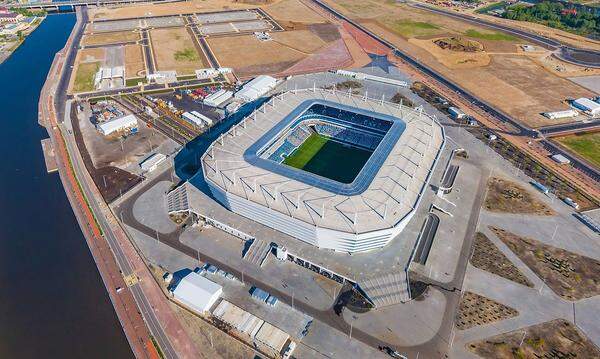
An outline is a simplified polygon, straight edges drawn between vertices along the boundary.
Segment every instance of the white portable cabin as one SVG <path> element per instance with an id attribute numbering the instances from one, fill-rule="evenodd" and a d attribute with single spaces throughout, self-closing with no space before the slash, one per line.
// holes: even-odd
<path id="1" fill-rule="evenodd" d="M 192 113 L 189 112 L 185 112 L 180 116 L 192 124 L 202 128 L 205 125 L 201 118 L 198 117 Z"/>
<path id="2" fill-rule="evenodd" d="M 546 117 L 550 119 L 558 119 L 574 117 L 578 116 L 579 113 L 575 110 L 574 109 L 570 109 L 568 110 L 549 112 L 542 114 Z"/>
<path id="3" fill-rule="evenodd" d="M 191 114 L 202 120 L 207 126 L 212 126 L 213 122 L 212 119 L 211 119 L 204 115 L 196 111 L 192 111 Z"/>
<path id="4" fill-rule="evenodd" d="M 164 154 L 160 153 L 155 153 L 150 156 L 144 160 L 140 163 L 140 167 L 143 171 L 147 172 L 151 172 L 155 170 L 158 166 L 159 165 L 166 160 L 166 156 Z"/>

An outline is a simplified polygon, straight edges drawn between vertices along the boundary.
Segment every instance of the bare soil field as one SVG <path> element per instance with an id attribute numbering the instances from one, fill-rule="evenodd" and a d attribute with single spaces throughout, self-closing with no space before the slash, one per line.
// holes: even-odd
<path id="1" fill-rule="evenodd" d="M 224 10 L 244 9 L 255 7 L 257 5 L 245 4 L 241 2 L 226 0 L 214 0 L 208 1 L 194 0 L 184 2 L 153 4 L 136 4 L 132 6 L 117 7 L 113 8 L 102 7 L 94 9 L 90 9 L 89 14 L 90 20 L 111 20 L 129 18 L 159 16 L 183 14 Z"/>
<path id="2" fill-rule="evenodd" d="M 510 213 L 517 213 L 539 215 L 552 215 L 555 213 L 549 207 L 539 200 L 534 197 L 532 193 L 515 183 L 502 178 L 492 177 L 488 182 L 487 187 L 487 193 L 484 204 L 485 209 L 491 212 Z"/>
<path id="3" fill-rule="evenodd" d="M 565 78 L 583 76 L 591 76 L 600 74 L 600 69 L 586 68 L 568 63 L 561 60 L 552 55 L 550 52 L 546 52 L 537 56 L 530 56 L 534 61 L 542 66 L 553 74 L 557 76 Z"/>
<path id="4" fill-rule="evenodd" d="M 184 28 L 171 28 L 169 29 L 155 29 L 150 31 L 150 34 L 154 56 L 158 70 L 165 70 L 163 71 L 173 70 L 177 71 L 178 75 L 191 74 L 197 69 L 205 68 L 209 66 L 208 62 L 203 55 L 197 52 L 194 42 L 195 41 Z"/>
<path id="5" fill-rule="evenodd" d="M 498 23 L 531 31 L 547 37 L 555 39 L 577 47 L 587 48 L 591 49 L 600 50 L 600 41 L 581 36 L 558 29 L 551 28 L 540 24 L 530 22 L 505 19 L 487 15 L 474 13 L 473 15 L 489 21 Z"/>
<path id="6" fill-rule="evenodd" d="M 506 230 L 495 227 L 489 228 L 539 277 L 558 295 L 564 299 L 574 301 L 595 296 L 600 294 L 600 262 L 591 258 L 579 255 L 572 252 L 545 244 L 535 239 L 516 235 Z"/>
<path id="7" fill-rule="evenodd" d="M 473 255 L 471 256 L 470 261 L 471 265 L 480 269 L 484 270 L 512 281 L 529 287 L 533 287 L 533 285 L 511 261 L 503 254 L 486 235 L 478 231 L 475 236 Z"/>
<path id="8" fill-rule="evenodd" d="M 323 17 L 308 7 L 298 0 L 282 0 L 269 5 L 262 8 L 272 17 L 277 21 L 288 21 L 308 23 L 323 23 L 327 22 Z"/>
<path id="9" fill-rule="evenodd" d="M 85 35 L 82 41 L 82 45 L 86 46 L 101 45 L 106 45 L 125 42 L 138 41 L 140 38 L 139 33 L 131 31 L 118 31 L 120 32 L 101 33 Z"/>
<path id="10" fill-rule="evenodd" d="M 456 327 L 460 330 L 464 330 L 473 327 L 492 323 L 517 316 L 520 313 L 516 310 L 490 299 L 471 292 L 465 292 L 461 299 L 456 315 Z"/>
<path id="11" fill-rule="evenodd" d="M 276 32 L 271 34 L 274 41 L 285 46 L 308 55 L 317 51 L 324 46 L 326 42 L 309 30 L 298 30 L 296 31 L 290 31 Z M 333 28 L 336 32 L 337 29 Z"/>
<path id="12" fill-rule="evenodd" d="M 253 35 L 216 38 L 209 38 L 208 42 L 214 54 L 222 66 L 227 67 L 232 67 L 239 76 L 242 77 L 264 73 L 276 73 L 284 70 L 304 58 L 306 54 L 283 45 L 275 41 L 260 41 Z"/>
<path id="13" fill-rule="evenodd" d="M 499 32 L 495 32 L 455 19 L 412 8 L 406 5 L 374 0 L 358 4 L 349 0 L 326 0 L 329 4 L 358 21 L 373 32 L 386 39 L 399 48 L 443 74 L 469 91 L 476 93 L 479 97 L 527 125 L 534 127 L 573 121 L 572 119 L 550 120 L 541 115 L 542 112 L 566 109 L 565 99 L 593 96 L 591 92 L 550 71 L 531 56 L 523 56 L 523 51 L 518 48 L 527 41 Z M 458 36 L 481 43 L 485 50 L 480 53 L 456 53 L 441 49 L 431 40 L 447 36 Z"/>
<path id="14" fill-rule="evenodd" d="M 125 69 L 126 77 L 129 78 L 139 77 L 144 75 L 146 70 L 142 49 L 141 45 L 125 45 Z"/>
<path id="15" fill-rule="evenodd" d="M 596 358 L 600 357 L 600 350 L 583 334 L 573 325 L 564 319 L 558 319 L 551 321 L 502 334 L 480 341 L 471 343 L 467 346 L 470 351 L 483 358 L 505 359 L 520 358 Z"/>

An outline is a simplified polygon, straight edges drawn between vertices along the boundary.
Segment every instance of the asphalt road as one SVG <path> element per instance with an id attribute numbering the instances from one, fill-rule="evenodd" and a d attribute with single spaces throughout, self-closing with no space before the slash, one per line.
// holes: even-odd
<path id="1" fill-rule="evenodd" d="M 414 358 L 418 355 L 424 358 L 431 358 L 440 357 L 447 349 L 449 343 L 445 338 L 451 337 L 452 326 L 455 309 L 459 302 L 462 285 L 483 198 L 486 180 L 482 179 L 479 186 L 477 195 L 472 209 L 472 214 L 467 225 L 468 229 L 461 251 L 459 263 L 454 280 L 449 283 L 443 283 L 419 279 L 441 290 L 446 295 L 447 303 L 442 326 L 436 337 L 425 343 L 410 347 L 399 347 L 391 343 L 387 343 L 356 328 L 352 328 L 352 338 L 372 347 L 387 346 L 393 347 L 409 357 Z M 114 209 L 124 223 L 153 238 L 156 236 L 156 231 L 139 222 L 133 214 L 133 207 L 138 197 L 158 182 L 170 179 L 169 171 L 168 171 L 145 183 Z M 210 256 L 204 254 L 184 244 L 179 241 L 180 230 L 169 234 L 159 233 L 159 241 L 196 260 L 200 260 L 206 263 L 210 263 L 240 278 L 242 275 L 240 271 L 230 265 Z M 331 328 L 331 330 L 337 330 L 345 335 L 349 334 L 350 326 L 342 317 L 335 314 L 332 307 L 327 310 L 316 309 L 309 304 L 295 297 L 293 301 L 295 307 Z M 292 303 L 292 297 L 271 283 L 244 273 L 245 281 L 265 290 L 289 305 Z"/>
<path id="2" fill-rule="evenodd" d="M 81 183 L 83 192 L 88 199 L 94 213 L 111 248 L 119 266 L 125 276 L 132 274 L 133 272 L 130 265 L 122 251 L 112 231 L 94 198 L 95 198 L 85 175 L 86 170 L 74 139 L 73 135 L 68 134 L 63 127 L 63 132 L 75 172 Z M 77 29 L 60 78 L 58 82 L 54 104 L 59 122 L 64 119 L 65 111 L 70 111 L 70 108 L 66 109 L 67 99 L 67 90 L 78 44 L 80 42 L 83 31 L 83 25 L 88 21 L 87 8 L 83 7 L 79 13 L 81 20 Z M 177 358 L 177 355 L 163 330 L 139 284 L 136 284 L 130 287 L 135 300 L 151 332 L 154 336 L 163 352 L 167 358 Z"/>

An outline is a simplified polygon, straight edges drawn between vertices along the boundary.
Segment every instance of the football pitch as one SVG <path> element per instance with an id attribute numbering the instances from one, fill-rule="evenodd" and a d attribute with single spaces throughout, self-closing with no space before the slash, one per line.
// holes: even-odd
<path id="1" fill-rule="evenodd" d="M 343 183 L 351 183 L 360 171 L 370 156 L 372 152 L 370 151 L 353 147 L 334 141 L 327 137 L 317 134 L 311 134 L 297 149 L 284 159 L 283 163 L 289 166 L 296 168 Z"/>

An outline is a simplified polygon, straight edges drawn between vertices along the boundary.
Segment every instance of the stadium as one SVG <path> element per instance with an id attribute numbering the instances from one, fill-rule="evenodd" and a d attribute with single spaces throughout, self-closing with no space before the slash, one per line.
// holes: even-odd
<path id="1" fill-rule="evenodd" d="M 432 118 L 418 110 L 382 101 L 329 90 L 312 89 L 286 92 L 275 96 L 212 143 L 202 157 L 202 173 L 214 198 L 231 211 L 320 248 L 352 253 L 367 251 L 385 246 L 401 232 L 414 214 L 444 146 L 445 138 L 442 127 Z"/>

